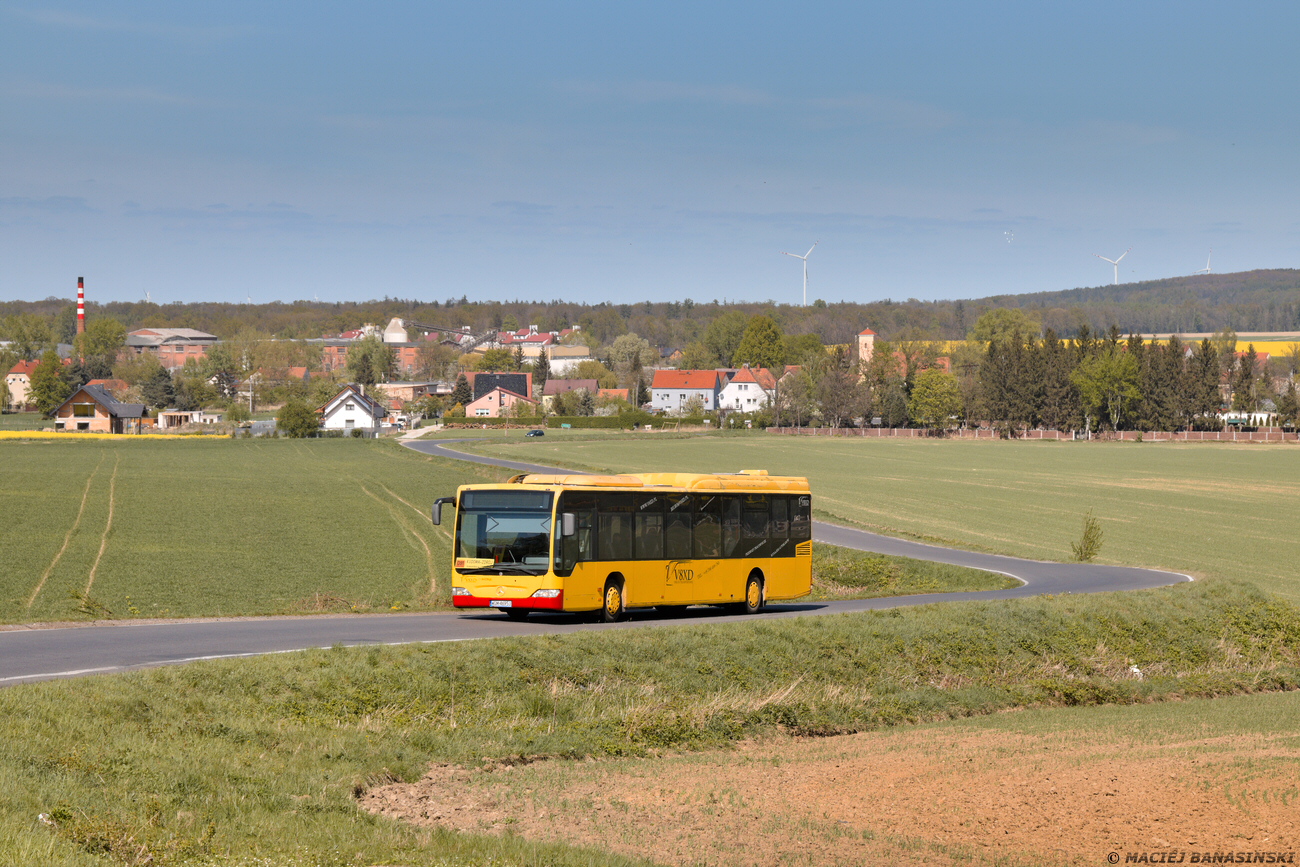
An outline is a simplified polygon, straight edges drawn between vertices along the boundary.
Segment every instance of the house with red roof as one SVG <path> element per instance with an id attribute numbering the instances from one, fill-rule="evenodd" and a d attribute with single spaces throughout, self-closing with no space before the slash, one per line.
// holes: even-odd
<path id="1" fill-rule="evenodd" d="M 661 370 L 655 371 L 651 387 L 651 405 L 653 410 L 666 413 L 680 413 L 693 399 L 698 397 L 704 411 L 711 411 L 717 408 L 718 395 L 725 379 L 717 370 Z"/>
<path id="2" fill-rule="evenodd" d="M 751 368 L 745 364 L 719 392 L 718 409 L 750 412 L 758 410 L 774 401 L 777 384 L 775 376 L 767 368 Z"/>
<path id="3" fill-rule="evenodd" d="M 12 367 L 6 375 L 5 381 L 8 388 L 10 406 L 17 408 L 25 407 L 28 402 L 28 396 L 31 384 L 31 376 L 40 362 L 39 360 L 31 361 L 24 360 L 19 362 Z M 62 359 L 62 364 L 66 366 L 71 364 L 71 358 Z"/>
<path id="4" fill-rule="evenodd" d="M 39 362 L 23 360 L 17 363 L 7 372 L 5 381 L 8 389 L 10 406 L 18 407 L 26 406 L 28 390 L 30 390 L 31 376 Z"/>

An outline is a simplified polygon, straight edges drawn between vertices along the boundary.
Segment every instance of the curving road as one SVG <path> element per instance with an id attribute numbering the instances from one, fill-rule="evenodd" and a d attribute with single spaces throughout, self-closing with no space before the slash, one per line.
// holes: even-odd
<path id="1" fill-rule="evenodd" d="M 233 658 L 322 647 L 454 641 L 506 636 L 636 628 L 668 623 L 733 621 L 747 619 L 710 608 L 694 608 L 687 615 L 635 610 L 629 620 L 615 625 L 584 623 L 569 615 L 534 615 L 525 622 L 510 621 L 494 613 L 391 614 L 249 618 L 160 622 L 112 622 L 94 625 L 21 627 L 0 631 L 0 686 L 220 658 Z M 768 618 L 863 611 L 948 601 L 1011 599 L 1043 594 L 1106 592 L 1150 588 L 1191 580 L 1188 576 L 1148 569 L 1035 561 L 951 549 L 892 538 L 823 522 L 814 522 L 815 541 L 878 553 L 910 557 L 1003 573 L 1022 582 L 1019 587 L 991 591 L 935 594 L 819 603 L 775 604 L 760 616 Z M 405 444 L 418 452 L 530 472 L 555 473 L 554 467 L 479 457 L 447 448 L 447 442 L 415 441 Z"/>

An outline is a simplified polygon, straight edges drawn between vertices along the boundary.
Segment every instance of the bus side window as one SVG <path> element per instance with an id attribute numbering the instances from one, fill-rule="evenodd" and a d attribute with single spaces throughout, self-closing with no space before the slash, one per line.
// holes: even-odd
<path id="1" fill-rule="evenodd" d="M 791 520 L 791 539 L 797 541 L 805 541 L 811 539 L 811 497 L 807 494 L 800 494 L 793 498 Z"/>
<path id="2" fill-rule="evenodd" d="M 789 530 L 789 517 L 788 512 L 789 498 L 782 496 L 772 496 L 771 501 L 771 517 L 770 536 L 775 539 L 787 539 Z"/>
<path id="3" fill-rule="evenodd" d="M 732 557 L 739 556 L 739 548 L 741 537 L 742 517 L 742 499 L 737 496 L 729 496 L 724 499 L 723 530 L 723 557 Z"/>
<path id="4" fill-rule="evenodd" d="M 628 560 L 632 558 L 632 495 L 628 494 L 615 493 L 602 495 L 598 498 L 599 518 L 599 542 L 598 559 L 605 561 Z"/>
<path id="5" fill-rule="evenodd" d="M 642 496 L 635 497 L 634 530 L 634 557 L 640 560 L 653 560 L 662 559 L 664 555 L 664 528 L 663 499 L 660 495 Z"/>
<path id="6" fill-rule="evenodd" d="M 769 511 L 768 498 L 764 495 L 751 495 L 745 496 L 744 510 L 742 522 L 743 533 L 744 539 L 757 539 L 766 538 L 768 534 Z"/>
<path id="7" fill-rule="evenodd" d="M 690 559 L 692 554 L 692 522 L 691 495 L 682 495 L 668 495 L 667 500 L 668 507 L 665 519 L 665 557 L 669 559 Z"/>
<path id="8" fill-rule="evenodd" d="M 721 513 L 723 501 L 721 496 L 702 494 L 696 496 L 694 526 L 694 557 L 699 558 L 718 558 L 721 554 Z"/>

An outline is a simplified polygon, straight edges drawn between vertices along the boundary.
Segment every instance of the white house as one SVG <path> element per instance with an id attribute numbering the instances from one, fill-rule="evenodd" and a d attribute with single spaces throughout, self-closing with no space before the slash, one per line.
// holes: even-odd
<path id="1" fill-rule="evenodd" d="M 747 364 L 722 388 L 718 400 L 718 409 L 749 412 L 759 410 L 769 404 L 775 396 L 776 384 L 775 377 L 765 368 L 751 369 Z"/>
<path id="2" fill-rule="evenodd" d="M 651 387 L 651 404 L 653 409 L 660 412 L 680 413 L 692 399 L 698 397 L 704 411 L 711 411 L 717 408 L 720 376 L 716 370 L 661 370 L 655 371 Z"/>
<path id="3" fill-rule="evenodd" d="M 389 410 L 378 401 L 366 395 L 360 386 L 353 384 L 348 384 L 335 397 L 318 409 L 324 430 L 339 430 L 350 431 L 355 430 L 378 431 Z"/>

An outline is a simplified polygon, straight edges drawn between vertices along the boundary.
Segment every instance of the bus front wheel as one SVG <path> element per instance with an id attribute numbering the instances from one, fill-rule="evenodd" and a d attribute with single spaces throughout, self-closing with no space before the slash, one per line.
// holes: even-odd
<path id="1" fill-rule="evenodd" d="M 601 622 L 611 623 L 621 621 L 625 614 L 625 606 L 622 583 L 611 579 L 605 586 L 603 598 L 603 605 L 601 611 Z"/>
<path id="2" fill-rule="evenodd" d="M 763 604 L 763 587 L 761 578 L 756 574 L 751 574 L 746 583 L 744 600 L 740 608 L 744 614 L 755 614 L 762 610 Z"/>

